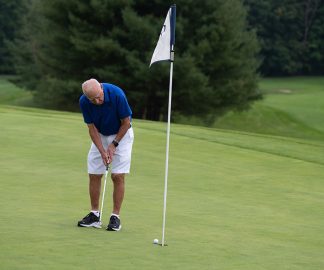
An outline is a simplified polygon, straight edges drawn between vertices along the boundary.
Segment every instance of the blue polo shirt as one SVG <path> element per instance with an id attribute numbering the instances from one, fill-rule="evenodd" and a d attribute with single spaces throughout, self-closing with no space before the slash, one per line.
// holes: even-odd
<path id="1" fill-rule="evenodd" d="M 131 116 L 132 112 L 125 95 L 123 91 L 118 87 L 112 84 L 103 83 L 104 101 L 102 105 L 96 105 L 90 102 L 88 98 L 84 95 L 81 96 L 79 102 L 85 123 L 90 124 L 94 124 L 100 133 L 106 136 L 117 134 L 121 125 L 121 119 Z"/>

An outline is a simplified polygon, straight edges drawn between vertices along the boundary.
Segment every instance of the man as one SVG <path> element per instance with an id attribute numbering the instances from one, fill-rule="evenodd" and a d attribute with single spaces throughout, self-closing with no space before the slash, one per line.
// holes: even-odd
<path id="1" fill-rule="evenodd" d="M 119 215 L 124 196 L 125 184 L 125 174 L 129 173 L 130 169 L 132 147 L 134 136 L 133 130 L 131 126 L 131 117 L 132 113 L 124 93 L 120 88 L 112 84 L 104 83 L 100 83 L 95 79 L 86 80 L 82 85 L 83 94 L 79 101 L 84 120 L 88 127 L 90 137 L 92 141 L 88 156 L 89 190 L 91 206 L 91 212 L 77 223 L 79 227 L 101 227 L 100 221 L 99 200 L 101 188 L 101 180 L 102 176 L 105 172 L 107 164 L 110 164 L 111 170 L 111 176 L 114 188 L 113 193 L 113 208 L 107 230 L 112 231 L 119 231 L 121 227 L 120 219 Z"/>

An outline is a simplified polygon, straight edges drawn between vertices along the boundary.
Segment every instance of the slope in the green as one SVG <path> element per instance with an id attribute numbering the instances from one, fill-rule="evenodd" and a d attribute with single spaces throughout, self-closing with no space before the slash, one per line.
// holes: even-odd
<path id="1" fill-rule="evenodd" d="M 263 79 L 260 84 L 261 88 L 268 93 L 266 100 L 267 105 L 290 114 L 310 127 L 324 132 L 324 127 L 322 119 L 324 119 L 324 77 L 292 77 L 283 79 L 277 78 L 267 79 Z"/>
<path id="2" fill-rule="evenodd" d="M 264 93 L 265 96 L 263 100 L 257 102 L 253 105 L 251 110 L 244 112 L 231 112 L 217 120 L 214 126 L 220 128 L 239 130 L 262 133 L 320 140 L 324 140 L 324 127 L 323 123 L 324 115 L 324 77 L 295 77 L 291 78 L 280 78 L 262 79 L 260 82 L 260 88 Z"/>

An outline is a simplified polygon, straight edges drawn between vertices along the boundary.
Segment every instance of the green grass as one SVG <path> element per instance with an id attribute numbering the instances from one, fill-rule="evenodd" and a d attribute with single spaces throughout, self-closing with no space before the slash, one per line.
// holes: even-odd
<path id="1" fill-rule="evenodd" d="M 87 189 L 86 156 L 90 142 L 86 127 L 79 114 L 13 107 L 1 105 L 0 110 L 0 121 L 2 125 L 0 136 L 1 145 L 0 166 L 2 194 L 0 201 L 2 208 L 0 259 L 2 269 L 202 269 L 257 269 L 324 269 L 324 240 L 323 236 L 324 220 L 324 142 L 320 141 L 249 133 L 236 131 L 202 128 L 183 125 L 171 125 L 169 184 L 166 232 L 167 248 L 151 244 L 154 238 L 161 239 L 164 177 L 165 139 L 166 124 L 146 121 L 134 120 L 135 139 L 131 174 L 127 178 L 126 195 L 122 212 L 123 230 L 115 234 L 101 229 L 78 228 L 75 223 L 90 209 Z M 106 222 L 111 208 L 111 184 L 109 183 L 104 216 Z"/>
<path id="2" fill-rule="evenodd" d="M 265 101 L 266 105 L 278 110 L 280 110 L 294 117 L 298 121 L 300 121 L 306 124 L 311 128 L 318 130 L 324 133 L 324 127 L 322 119 L 324 119 L 324 77 L 312 77 L 306 78 L 292 78 L 284 80 L 282 79 L 274 79 L 262 80 L 261 87 L 270 93 L 266 97 Z M 282 92 L 284 89 L 284 95 Z"/>
<path id="3" fill-rule="evenodd" d="M 260 88 L 264 94 L 264 99 L 255 103 L 250 111 L 240 112 L 230 112 L 216 121 L 213 127 L 263 133 L 268 134 L 290 136 L 309 139 L 324 140 L 324 127 L 323 123 L 324 115 L 324 77 L 294 77 L 290 78 L 278 78 L 262 79 L 260 82 Z"/>
<path id="4" fill-rule="evenodd" d="M 131 174 L 127 178 L 127 190 L 122 212 L 123 230 L 118 233 L 111 233 L 101 229 L 86 229 L 76 227 L 76 222 L 89 211 L 89 204 L 87 186 L 86 157 L 90 141 L 85 124 L 79 114 L 11 106 L 7 105 L 32 105 L 31 94 L 16 87 L 3 75 L 0 79 L 0 121 L 2 125 L 0 136 L 1 145 L 0 168 L 2 194 L 0 198 L 3 214 L 3 221 L 0 225 L 1 237 L 1 269 L 175 269 L 324 269 L 324 239 L 322 235 L 324 224 L 324 131 L 322 123 L 324 116 L 324 78 L 306 78 L 262 79 L 259 87 L 265 94 L 264 100 L 255 103 L 250 111 L 239 113 L 230 112 L 216 122 L 214 129 L 172 124 L 171 133 L 166 239 L 168 246 L 163 248 L 152 244 L 154 238 L 161 239 L 162 221 L 166 127 L 164 123 L 134 120 L 135 139 Z M 104 216 L 106 224 L 111 207 L 111 183 L 109 183 Z"/>
<path id="5" fill-rule="evenodd" d="M 29 91 L 23 90 L 12 83 L 11 84 L 10 79 L 14 79 L 14 76 L 10 76 L 0 75 L 0 104 L 20 105 L 21 106 L 33 106 L 34 104 L 32 100 L 32 95 Z"/>

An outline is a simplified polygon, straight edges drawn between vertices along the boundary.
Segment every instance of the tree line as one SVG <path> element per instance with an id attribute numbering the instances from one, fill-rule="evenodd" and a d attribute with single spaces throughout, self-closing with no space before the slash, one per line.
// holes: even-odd
<path id="1" fill-rule="evenodd" d="M 169 64 L 165 62 L 148 66 L 169 6 L 175 2 L 177 9 L 173 104 L 172 109 L 175 115 L 197 116 L 204 119 L 206 123 L 230 109 L 245 109 L 255 100 L 261 98 L 257 86 L 258 74 L 270 76 L 276 75 L 323 74 L 323 45 L 320 41 L 323 36 L 323 26 L 324 12 L 321 0 L 306 1 L 248 0 L 205 0 L 201 1 L 187 0 L 172 1 L 156 0 L 149 1 L 139 0 L 68 0 L 43 1 L 39 0 L 0 0 L 0 73 L 17 73 L 16 83 L 34 92 L 35 99 L 45 107 L 68 110 L 78 110 L 78 98 L 81 94 L 80 85 L 83 80 L 94 77 L 101 81 L 109 82 L 119 85 L 126 93 L 136 118 L 159 120 L 165 119 L 167 111 Z"/>
<path id="2" fill-rule="evenodd" d="M 260 55 L 262 59 L 262 63 L 259 70 L 265 76 L 310 75 L 324 75 L 324 4 L 322 0 L 246 0 L 244 2 L 249 11 L 248 16 L 249 25 L 256 30 L 261 46 Z"/>

